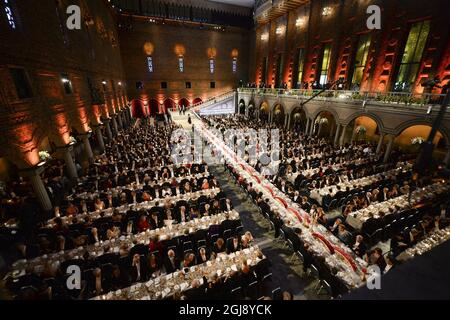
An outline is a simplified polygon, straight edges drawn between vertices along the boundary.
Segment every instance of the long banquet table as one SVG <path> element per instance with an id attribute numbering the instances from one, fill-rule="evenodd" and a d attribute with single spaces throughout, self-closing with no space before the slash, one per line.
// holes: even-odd
<path id="1" fill-rule="evenodd" d="M 269 203 L 273 209 L 277 209 L 285 223 L 294 228 L 296 227 L 302 230 L 301 240 L 309 245 L 309 249 L 318 255 L 323 257 L 329 269 L 334 268 L 338 271 L 336 275 L 349 289 L 362 286 L 365 282 L 365 274 L 371 270 L 367 268 L 367 263 L 355 255 L 352 250 L 343 243 L 323 226 L 314 222 L 309 215 L 288 197 L 249 165 L 226 146 L 221 139 L 210 132 L 203 123 L 195 127 L 197 133 L 212 146 L 216 149 L 216 156 L 231 165 L 239 172 L 240 176 L 248 181 L 253 183 L 253 187 L 259 192 L 263 193 L 265 198 L 269 198 Z"/>
<path id="2" fill-rule="evenodd" d="M 92 256 L 100 256 L 104 253 L 104 249 L 108 247 L 110 252 L 118 253 L 121 246 L 125 244 L 131 247 L 134 243 L 147 245 L 153 237 L 158 236 L 161 241 L 169 238 L 173 238 L 184 234 L 185 230 L 189 230 L 189 233 L 193 233 L 199 230 L 207 230 L 212 225 L 219 225 L 227 218 L 225 213 L 218 213 L 220 214 L 194 219 L 184 223 L 168 225 L 162 228 L 147 231 L 134 235 L 123 235 L 117 239 L 101 241 L 94 244 L 69 250 L 59 252 L 40 256 L 30 260 L 23 259 L 15 262 L 12 266 L 14 278 L 23 274 L 29 266 L 38 274 L 42 272 L 46 264 L 50 264 L 57 267 L 63 261 L 74 259 L 80 259 L 85 252 L 89 252 Z M 228 219 L 236 221 L 240 219 L 239 213 L 234 210 L 228 213 Z"/>
<path id="3" fill-rule="evenodd" d="M 258 246 L 255 246 L 229 254 L 223 253 L 219 253 L 216 259 L 207 262 L 190 268 L 154 278 L 145 283 L 139 283 L 126 288 L 95 297 L 91 300 L 159 300 L 167 298 L 175 294 L 176 292 L 181 293 L 190 289 L 193 280 L 199 280 L 202 285 L 205 278 L 216 272 L 219 277 L 224 277 L 234 272 L 239 271 L 241 264 L 245 259 L 250 267 L 254 266 L 261 260 L 258 256 L 259 250 Z"/>

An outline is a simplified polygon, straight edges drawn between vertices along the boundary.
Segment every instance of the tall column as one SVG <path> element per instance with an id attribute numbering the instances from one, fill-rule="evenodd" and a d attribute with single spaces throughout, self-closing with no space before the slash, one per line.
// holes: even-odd
<path id="1" fill-rule="evenodd" d="M 336 125 L 333 121 L 330 128 L 329 138 L 331 139 L 333 136 L 333 135 L 335 128 Z"/>
<path id="2" fill-rule="evenodd" d="M 395 138 L 391 135 L 389 135 L 388 138 L 388 142 L 386 150 L 383 161 L 385 162 L 383 163 L 387 163 L 389 159 L 392 150 L 394 139 Z"/>
<path id="3" fill-rule="evenodd" d="M 31 185 L 35 195 L 42 208 L 46 211 L 50 211 L 52 208 L 52 204 L 49 196 L 40 175 L 43 171 L 43 167 L 38 168 L 31 168 L 20 172 L 21 176 L 26 177 L 29 179 Z"/>
<path id="4" fill-rule="evenodd" d="M 86 134 L 81 135 L 84 144 L 84 148 L 85 154 L 91 164 L 93 162 L 93 158 L 94 158 L 92 150 L 89 139 L 89 135 L 88 133 Z"/>
<path id="5" fill-rule="evenodd" d="M 336 130 L 334 141 L 334 145 L 336 146 L 338 142 L 340 131 L 342 127 L 340 124 L 338 124 Z"/>
<path id="6" fill-rule="evenodd" d="M 117 122 L 116 119 L 116 115 L 113 115 L 112 118 L 112 122 L 113 126 L 114 136 L 117 136 L 119 131 L 118 128 Z"/>
<path id="7" fill-rule="evenodd" d="M 310 118 L 307 118 L 307 124 L 306 122 L 305 132 L 303 132 L 307 135 L 309 135 L 310 126 L 311 122 Z"/>
<path id="8" fill-rule="evenodd" d="M 379 154 L 381 150 L 383 143 L 385 135 L 384 133 L 381 133 L 380 136 L 376 151 L 376 154 Z"/>
<path id="9" fill-rule="evenodd" d="M 110 119 L 106 119 L 104 122 L 105 124 L 106 132 L 108 140 L 111 141 L 113 139 L 110 123 Z"/>
<path id="10" fill-rule="evenodd" d="M 444 164 L 448 167 L 450 163 L 450 149 L 449 149 L 446 155 L 444 160 Z"/>
<path id="11" fill-rule="evenodd" d="M 350 144 L 351 142 L 351 145 L 354 141 L 356 136 L 356 132 L 354 128 L 353 128 L 351 140 Z"/>
<path id="12" fill-rule="evenodd" d="M 309 134 L 310 136 L 314 136 L 315 130 L 315 124 L 314 120 L 311 120 L 310 132 Z"/>
<path id="13" fill-rule="evenodd" d="M 319 127 L 318 130 L 317 135 L 319 138 L 322 131 L 323 127 L 323 124 L 321 123 L 319 123 Z"/>
<path id="14" fill-rule="evenodd" d="M 120 129 L 123 129 L 122 114 L 121 110 L 117 115 L 117 119 L 118 123 Z"/>
<path id="15" fill-rule="evenodd" d="M 286 115 L 285 116 L 285 122 L 284 127 L 287 129 L 289 129 L 289 123 L 290 115 L 288 114 Z"/>
<path id="16" fill-rule="evenodd" d="M 339 144 L 341 146 L 343 146 L 345 141 L 346 127 L 347 127 L 346 125 L 342 125 L 342 131 Z"/>
<path id="17" fill-rule="evenodd" d="M 95 131 L 97 140 L 99 145 L 100 151 L 102 154 L 105 150 L 105 148 L 104 141 L 100 125 L 99 125 L 95 127 L 94 130 Z"/>
<path id="18" fill-rule="evenodd" d="M 64 159 L 67 169 L 68 174 L 71 179 L 77 179 L 78 177 L 78 175 L 74 160 L 71 153 L 72 149 L 73 149 L 72 146 L 67 146 L 69 147 L 64 147 L 63 151 L 63 155 Z"/>

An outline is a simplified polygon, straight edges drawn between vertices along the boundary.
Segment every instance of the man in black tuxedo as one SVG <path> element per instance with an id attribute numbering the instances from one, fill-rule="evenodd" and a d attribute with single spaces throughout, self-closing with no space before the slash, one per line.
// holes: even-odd
<path id="1" fill-rule="evenodd" d="M 186 300 L 204 300 L 206 295 L 206 285 L 207 281 L 208 280 L 204 279 L 204 283 L 205 284 L 201 285 L 199 280 L 197 279 L 196 279 L 192 281 L 191 285 L 191 289 L 187 290 L 185 293 Z"/>
<path id="2" fill-rule="evenodd" d="M 164 263 L 163 263 L 167 274 L 169 274 L 175 272 L 177 269 L 178 271 L 180 266 L 180 262 L 179 260 L 176 256 L 175 252 L 173 250 L 169 250 L 166 257 L 165 256 Z"/>

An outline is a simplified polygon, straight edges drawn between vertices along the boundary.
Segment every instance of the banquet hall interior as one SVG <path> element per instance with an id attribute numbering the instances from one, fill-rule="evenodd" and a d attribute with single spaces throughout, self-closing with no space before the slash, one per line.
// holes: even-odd
<path id="1" fill-rule="evenodd" d="M 345 300 L 450 299 L 450 111 L 446 111 L 450 101 L 450 12 L 446 0 L 2 0 L 0 8 L 0 300 Z"/>

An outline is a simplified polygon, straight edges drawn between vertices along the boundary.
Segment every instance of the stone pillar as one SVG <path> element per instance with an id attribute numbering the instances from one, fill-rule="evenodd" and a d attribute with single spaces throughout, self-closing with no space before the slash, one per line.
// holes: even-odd
<path id="1" fill-rule="evenodd" d="M 113 130 L 114 136 L 117 136 L 119 132 L 117 123 L 116 119 L 116 115 L 113 115 L 112 118 Z"/>
<path id="2" fill-rule="evenodd" d="M 84 144 L 84 148 L 85 154 L 88 159 L 90 163 L 92 163 L 94 158 L 92 150 L 89 139 L 89 134 L 87 133 L 82 135 L 81 136 Z"/>
<path id="3" fill-rule="evenodd" d="M 107 135 L 108 140 L 111 141 L 113 139 L 110 123 L 110 119 L 107 119 L 104 121 Z"/>
<path id="4" fill-rule="evenodd" d="M 383 162 L 386 163 L 388 162 L 393 146 L 394 141 L 394 137 L 391 135 L 389 135 L 388 138 L 388 142 L 386 151 L 384 157 Z"/>
<path id="5" fill-rule="evenodd" d="M 334 131 L 336 124 L 333 122 L 331 125 L 330 129 L 329 138 L 331 139 L 333 136 Z"/>
<path id="6" fill-rule="evenodd" d="M 315 130 L 315 124 L 314 120 L 311 120 L 310 132 L 309 134 L 310 136 L 314 136 Z"/>
<path id="7" fill-rule="evenodd" d="M 307 118 L 306 126 L 305 128 L 305 132 L 303 132 L 307 135 L 309 135 L 310 126 L 311 122 L 310 118 Z"/>
<path id="8" fill-rule="evenodd" d="M 20 172 L 20 175 L 29 179 L 31 185 L 35 195 L 42 208 L 46 211 L 52 210 L 52 204 L 49 196 L 40 175 L 43 171 L 43 167 L 38 168 L 31 168 Z"/>
<path id="9" fill-rule="evenodd" d="M 71 146 L 67 146 L 62 150 L 63 154 L 63 156 L 67 169 L 68 174 L 71 179 L 77 179 L 78 177 L 77 171 L 74 160 L 72 156 L 71 152 L 73 149 L 73 147 Z"/>
<path id="10" fill-rule="evenodd" d="M 122 114 L 121 110 L 117 115 L 117 119 L 118 123 L 120 129 L 123 129 Z"/>
<path id="11" fill-rule="evenodd" d="M 338 124 L 336 130 L 334 141 L 334 145 L 336 146 L 338 142 L 340 131 L 342 127 L 340 124 Z"/>
<path id="12" fill-rule="evenodd" d="M 320 137 L 321 131 L 322 133 L 323 124 L 321 123 L 320 122 L 318 128 L 317 132 L 317 136 Z"/>
<path id="13" fill-rule="evenodd" d="M 99 125 L 95 127 L 94 130 L 95 131 L 97 140 L 99 145 L 100 151 L 102 154 L 105 150 L 105 148 L 104 141 L 100 125 Z"/>
<path id="14" fill-rule="evenodd" d="M 287 129 L 289 129 L 289 124 L 290 116 L 291 115 L 287 114 L 285 116 L 285 122 L 284 127 Z"/>
<path id="15" fill-rule="evenodd" d="M 449 166 L 450 162 L 450 149 L 449 149 L 445 157 L 444 162 L 447 167 Z"/>
<path id="16" fill-rule="evenodd" d="M 345 141 L 346 127 L 347 127 L 346 125 L 342 125 L 342 129 L 339 145 L 342 147 L 344 145 Z"/>
<path id="17" fill-rule="evenodd" d="M 354 141 L 356 136 L 356 132 L 354 128 L 353 127 L 352 135 L 350 143 L 352 144 Z"/>
<path id="18" fill-rule="evenodd" d="M 384 133 L 381 133 L 380 136 L 376 151 L 376 154 L 378 154 L 382 151 L 381 150 L 383 143 L 385 135 Z"/>

